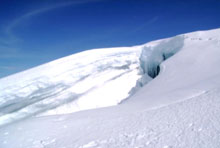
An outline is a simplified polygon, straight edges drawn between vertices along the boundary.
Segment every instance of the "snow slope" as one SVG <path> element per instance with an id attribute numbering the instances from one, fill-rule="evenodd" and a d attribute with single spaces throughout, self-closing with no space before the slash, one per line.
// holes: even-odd
<path id="1" fill-rule="evenodd" d="M 124 59 L 128 59 L 127 55 L 135 55 L 130 58 L 134 66 L 129 65 L 129 69 L 135 73 L 130 78 L 136 77 L 133 79 L 127 79 L 123 81 L 118 81 L 121 79 L 113 79 L 121 85 L 118 89 L 122 87 L 127 87 L 127 82 L 133 81 L 126 90 L 125 97 L 121 97 L 119 102 L 131 94 L 134 94 L 117 106 L 84 111 L 65 115 L 57 115 L 40 117 L 36 117 L 9 125 L 0 128 L 0 147 L 9 148 L 44 148 L 46 147 L 67 148 L 111 147 L 145 147 L 180 148 L 191 147 L 195 148 L 209 147 L 216 148 L 220 147 L 220 69 L 218 68 L 220 63 L 220 28 L 215 30 L 194 32 L 170 38 L 152 42 L 139 46 L 117 50 L 112 57 L 108 55 L 109 59 L 113 59 L 123 50 L 129 50 L 130 54 L 123 54 Z M 7 119 L 2 118 L 1 123 L 7 123 L 10 114 L 20 115 L 19 110 L 10 112 L 10 105 L 18 103 L 12 98 L 12 104 L 7 95 L 15 91 L 12 89 L 7 89 L 1 86 L 1 89 L 10 91 L 3 94 L 3 104 L 9 102 L 9 108 L 3 113 L 2 117 L 7 117 Z M 20 84 L 14 87 L 12 78 L 14 79 L 19 76 L 14 75 L 1 80 L 0 84 L 6 84 L 18 89 Z M 40 93 L 47 96 L 49 91 L 54 90 L 54 86 L 46 88 L 46 93 Z M 28 72 L 18 74 L 21 76 L 29 76 Z M 105 99 L 109 96 L 104 93 L 101 98 Z M 102 92 L 113 92 L 110 88 Z M 114 67 L 114 61 L 107 66 Z M 1 108 L 4 112 L 7 105 Z M 56 91 L 60 89 L 64 92 L 61 88 L 55 87 Z M 38 67 L 36 73 L 38 75 L 37 71 L 43 67 Z M 123 75 L 130 71 L 123 71 Z M 31 110 L 26 110 L 27 115 Z M 106 55 L 106 51 L 113 52 L 109 50 L 104 50 Z M 45 83 L 50 81 L 43 80 Z M 103 75 L 97 75 L 98 78 Z M 51 72 L 55 75 L 57 73 Z M 50 106 L 49 104 L 46 109 Z"/>
<path id="2" fill-rule="evenodd" d="M 220 113 L 220 88 L 185 101 L 150 110 L 133 110 L 126 108 L 122 110 L 126 109 L 127 113 L 121 111 L 120 104 L 119 106 L 82 112 L 66 115 L 60 115 L 36 118 L 34 118 L 20 122 L 4 128 L 0 129 L 0 144 L 1 148 L 123 148 L 121 147 L 130 148 L 184 148 L 188 147 L 193 148 L 219 148 L 220 144 Z"/>
<path id="3" fill-rule="evenodd" d="M 139 102 L 140 105 L 143 104 L 145 108 L 150 108 L 156 106 L 166 105 L 167 104 L 196 96 L 220 86 L 219 75 L 220 77 L 220 69 L 218 68 L 220 63 L 220 28 L 215 30 L 205 31 L 201 31 L 187 34 L 183 35 L 184 37 L 184 44 L 180 51 L 175 54 L 170 60 L 167 60 L 160 65 L 161 69 L 160 74 L 148 85 L 135 94 L 135 103 Z M 129 101 L 133 102 L 131 98 Z"/>
<path id="4" fill-rule="evenodd" d="M 69 113 L 82 110 L 107 106 L 116 105 L 129 96 L 129 92 L 135 85 L 140 75 L 138 75 L 139 71 L 139 56 L 142 48 L 138 46 L 136 47 L 127 47 L 90 50 L 59 59 L 32 69 L 4 78 L 0 80 L 0 125 L 2 125 L 34 115 L 44 112 L 43 115 L 60 114 Z"/>

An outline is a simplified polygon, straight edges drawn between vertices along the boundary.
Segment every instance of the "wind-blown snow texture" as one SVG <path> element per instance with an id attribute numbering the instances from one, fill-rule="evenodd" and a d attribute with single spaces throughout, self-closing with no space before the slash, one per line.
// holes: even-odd
<path id="1" fill-rule="evenodd" d="M 36 117 L 9 125 L 0 128 L 0 147 L 13 148 L 29 148 L 33 147 L 42 148 L 49 147 L 64 148 L 75 148 L 79 147 L 83 148 L 96 147 L 148 147 L 177 148 L 194 147 L 198 148 L 207 147 L 218 148 L 220 146 L 220 70 L 218 67 L 220 63 L 220 29 L 205 31 L 190 33 L 141 45 L 128 48 L 101 49 L 88 51 L 64 58 L 22 73 L 5 78 L 0 80 L 0 84 L 5 84 L 0 86 L 1 96 L 1 114 L 0 121 L 2 125 L 35 114 L 62 104 L 66 104 L 43 115 L 62 113 L 66 113 L 74 111 L 75 105 L 71 105 L 80 102 L 85 96 L 84 105 L 87 105 L 87 101 L 95 106 L 83 107 L 83 102 L 78 110 L 114 105 L 120 102 L 132 94 L 132 96 L 121 104 L 116 106 L 92 110 L 83 111 L 66 115 L 60 115 L 40 117 Z M 95 90 L 100 90 L 95 95 L 91 95 Z M 110 96 L 113 92 L 115 96 Z M 96 101 L 96 97 L 101 98 Z M 78 63 L 76 59 L 80 59 Z M 24 77 L 19 81 L 20 77 Z"/>
<path id="2" fill-rule="evenodd" d="M 0 125 L 6 124 L 20 119 L 44 112 L 44 115 L 60 114 L 69 113 L 81 110 L 116 105 L 129 96 L 129 92 L 133 86 L 134 87 L 137 80 L 140 76 L 138 74 L 139 70 L 139 62 L 138 58 L 142 47 L 129 47 L 125 48 L 120 48 L 100 49 L 87 51 L 69 56 L 49 63 L 2 79 L 0 81 Z"/>

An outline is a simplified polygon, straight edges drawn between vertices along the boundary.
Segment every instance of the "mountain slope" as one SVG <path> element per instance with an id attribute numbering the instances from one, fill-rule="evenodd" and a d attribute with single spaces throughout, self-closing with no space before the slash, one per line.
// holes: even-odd
<path id="1" fill-rule="evenodd" d="M 130 92 L 125 92 L 134 94 L 117 106 L 84 111 L 65 115 L 59 115 L 40 117 L 35 117 L 0 128 L 0 147 L 17 148 L 28 148 L 35 147 L 39 148 L 52 147 L 60 148 L 62 147 L 69 148 L 108 147 L 113 147 L 117 148 L 124 147 L 156 147 L 169 148 L 178 147 L 182 148 L 189 147 L 209 147 L 218 148 L 220 145 L 219 139 L 220 123 L 220 70 L 218 66 L 220 63 L 220 29 L 215 30 L 195 32 L 157 41 L 152 42 L 139 46 L 132 47 L 132 53 L 137 54 L 130 59 L 138 59 L 140 53 L 140 58 L 138 63 L 132 71 L 136 69 L 135 78 L 135 84 L 129 86 Z M 121 85 L 126 87 L 126 82 Z M 102 98 L 108 97 L 104 94 Z M 106 89 L 107 92 L 112 90 Z"/>
<path id="2" fill-rule="evenodd" d="M 90 50 L 59 59 L 32 69 L 4 78 L 0 80 L 0 125 L 2 125 L 34 115 L 44 112 L 43 115 L 62 114 L 88 109 L 116 105 L 129 96 L 129 92 L 132 87 L 134 87 L 137 80 L 140 76 L 138 75 L 139 71 L 139 56 L 141 51 L 141 47 L 129 47 L 102 49 Z M 106 99 L 102 99 L 104 95 Z"/>

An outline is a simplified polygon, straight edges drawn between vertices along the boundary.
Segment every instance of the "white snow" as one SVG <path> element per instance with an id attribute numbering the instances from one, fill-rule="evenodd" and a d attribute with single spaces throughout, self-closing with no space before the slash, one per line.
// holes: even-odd
<path id="1" fill-rule="evenodd" d="M 84 52 L 61 59 L 16 75 L 11 76 L 0 80 L 0 84 L 5 84 L 0 86 L 1 98 L 1 123 L 6 124 L 9 120 L 14 121 L 39 112 L 39 108 L 43 108 L 48 109 L 56 103 L 60 105 L 60 100 L 80 96 L 77 100 L 72 100 L 78 102 L 82 101 L 81 108 L 84 110 L 83 103 L 86 107 L 88 102 L 96 105 L 88 108 L 102 107 L 98 103 L 108 106 L 117 104 L 132 94 L 128 99 L 123 101 L 120 105 L 84 111 L 68 114 L 38 117 L 34 117 L 5 126 L 0 127 L 0 147 L 7 148 L 43 148 L 47 147 L 66 148 L 81 148 L 104 147 L 119 148 L 123 147 L 130 148 L 184 148 L 188 147 L 199 148 L 205 148 L 209 147 L 216 148 L 220 148 L 220 69 L 218 68 L 220 63 L 220 28 L 215 30 L 194 32 L 170 38 L 152 42 L 139 46 L 121 48 L 93 50 Z M 60 110 L 64 113 L 70 112 L 71 104 L 65 104 L 70 106 L 61 106 Z M 35 101 L 40 98 L 48 103 L 38 105 Z M 74 72 L 74 65 L 79 73 L 75 77 L 70 74 Z M 59 107 L 48 114 L 55 114 L 59 113 Z M 75 57 L 79 57 L 84 65 L 76 62 Z M 84 56 L 92 55 L 89 59 L 82 60 Z M 32 96 L 31 103 L 27 96 Z M 100 93 L 100 99 L 95 97 Z M 153 80 L 151 73 L 155 74 Z M 76 64 L 70 64 L 72 60 Z M 79 91 L 75 94 L 73 90 Z M 100 57 L 96 55 L 100 52 Z M 176 54 L 170 58 L 171 54 Z M 78 82 L 75 86 L 73 82 Z M 118 92 L 115 96 L 113 92 Z M 86 76 L 92 72 L 92 75 Z M 9 111 L 15 109 L 12 113 Z"/>
<path id="2" fill-rule="evenodd" d="M 0 126 L 8 123 L 44 112 L 40 115 L 49 115 L 71 113 L 76 111 L 109 106 L 116 105 L 128 97 L 131 88 L 135 86 L 136 82 L 140 77 L 139 72 L 139 57 L 141 50 L 141 46 L 134 47 L 127 47 L 115 48 L 99 49 L 86 51 L 66 57 L 14 75 L 1 79 L 0 80 Z"/>

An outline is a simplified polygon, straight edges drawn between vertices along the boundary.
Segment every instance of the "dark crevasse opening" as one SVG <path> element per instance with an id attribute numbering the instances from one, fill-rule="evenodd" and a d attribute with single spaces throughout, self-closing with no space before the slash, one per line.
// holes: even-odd
<path id="1" fill-rule="evenodd" d="M 167 50 L 162 50 L 162 51 L 161 53 L 156 53 L 160 55 L 156 55 L 160 58 L 158 58 L 158 61 L 153 61 L 155 60 L 151 59 L 152 61 L 153 62 L 149 61 L 150 65 L 149 63 L 146 71 L 149 76 L 154 79 L 158 74 L 159 76 L 160 70 L 160 65 L 161 63 L 169 58 L 175 54 L 176 53 L 174 53 L 171 51 L 170 51 L 167 53 L 163 53 L 163 51 L 165 51 Z M 161 54 L 161 58 L 160 56 Z"/>
<path id="2" fill-rule="evenodd" d="M 147 72 L 148 75 L 152 78 L 154 78 L 159 74 L 160 70 L 160 66 L 159 65 L 155 65 L 151 67 L 150 67 Z"/>
<path id="3" fill-rule="evenodd" d="M 153 72 L 149 73 L 151 72 L 148 72 L 148 75 L 153 78 L 154 78 L 159 74 L 160 70 L 160 66 L 158 64 L 155 68 L 154 70 L 153 68 Z"/>

